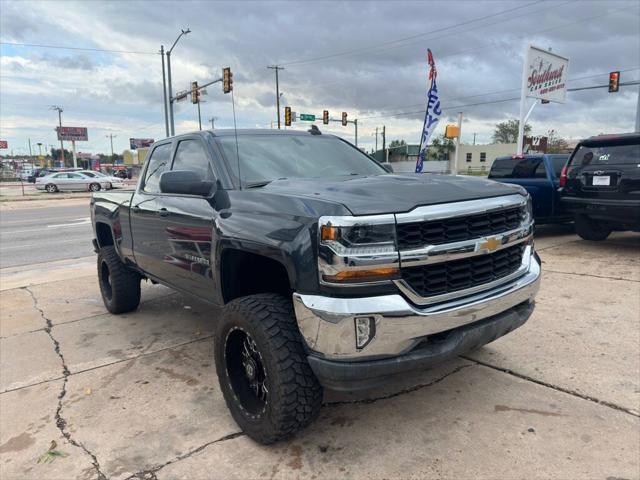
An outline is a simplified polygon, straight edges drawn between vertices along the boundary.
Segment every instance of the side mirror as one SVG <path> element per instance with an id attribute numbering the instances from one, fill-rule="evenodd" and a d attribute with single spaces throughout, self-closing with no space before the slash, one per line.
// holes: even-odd
<path id="1" fill-rule="evenodd" d="M 394 170 L 391 164 L 389 163 L 381 163 L 381 165 L 386 171 L 390 173 L 394 173 Z"/>
<path id="2" fill-rule="evenodd" d="M 214 186 L 214 181 L 203 181 L 196 172 L 185 170 L 177 170 L 175 171 L 167 171 L 161 174 L 160 179 L 160 191 L 163 193 L 208 196 L 212 193 Z"/>

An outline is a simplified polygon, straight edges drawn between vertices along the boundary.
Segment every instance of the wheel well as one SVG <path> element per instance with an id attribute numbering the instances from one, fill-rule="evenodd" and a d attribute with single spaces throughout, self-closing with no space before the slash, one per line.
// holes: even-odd
<path id="1" fill-rule="evenodd" d="M 286 296 L 290 295 L 292 290 L 286 268 L 279 262 L 270 258 L 260 255 L 233 249 L 227 249 L 222 253 L 221 280 L 223 299 L 225 303 L 242 296 L 260 293 L 278 293 Z"/>
<path id="2" fill-rule="evenodd" d="M 109 225 L 104 223 L 96 223 L 96 234 L 98 245 L 99 247 L 103 247 L 107 246 L 114 245 L 113 236 L 111 229 Z"/>

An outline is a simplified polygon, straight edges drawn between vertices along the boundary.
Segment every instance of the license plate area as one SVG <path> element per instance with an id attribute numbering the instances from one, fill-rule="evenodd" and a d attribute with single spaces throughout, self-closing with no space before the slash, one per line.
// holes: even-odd
<path id="1" fill-rule="evenodd" d="M 592 179 L 592 186 L 611 186 L 611 177 L 607 175 L 600 175 L 598 176 L 593 176 Z"/>

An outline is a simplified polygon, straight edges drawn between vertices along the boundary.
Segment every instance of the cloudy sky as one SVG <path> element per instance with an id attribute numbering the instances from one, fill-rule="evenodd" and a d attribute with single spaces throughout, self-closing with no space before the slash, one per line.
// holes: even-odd
<path id="1" fill-rule="evenodd" d="M 438 68 L 438 85 L 446 115 L 436 134 L 462 110 L 464 117 L 462 141 L 488 143 L 495 123 L 517 117 L 522 58 L 527 43 L 547 48 L 570 58 L 569 87 L 607 84 L 609 71 L 620 69 L 622 82 L 640 80 L 640 4 L 639 0 L 574 1 L 522 1 L 362 2 L 147 2 L 123 1 L 47 2 L 0 1 L 0 136 L 16 154 L 28 154 L 28 143 L 56 144 L 57 113 L 48 109 L 51 104 L 64 106 L 63 125 L 89 127 L 89 141 L 78 146 L 84 152 L 109 152 L 108 134 L 113 134 L 115 151 L 127 149 L 129 137 L 164 137 L 160 44 L 168 48 L 183 27 L 193 32 L 181 39 L 172 56 L 174 90 L 186 89 L 192 79 L 204 83 L 220 76 L 222 66 L 232 67 L 238 127 L 269 128 L 276 118 L 274 73 L 267 65 L 281 64 L 280 85 L 284 102 L 298 112 L 319 114 L 326 108 L 338 119 L 342 110 L 359 122 L 359 143 L 368 149 L 374 147 L 376 127 L 386 126 L 388 141 L 401 138 L 416 144 L 420 137 L 427 85 L 426 48 L 432 49 Z M 634 126 L 638 86 L 629 86 L 612 95 L 605 88 L 568 93 L 567 104 L 538 105 L 530 120 L 536 135 L 553 128 L 563 137 L 574 138 L 605 132 L 632 131 Z M 222 94 L 219 84 L 210 87 L 202 111 L 203 123 L 216 116 L 216 128 L 233 127 L 231 96 Z M 186 102 L 176 105 L 176 133 L 198 129 L 196 106 Z M 354 141 L 353 127 L 336 124 L 325 129 Z M 309 127 L 298 122 L 293 128 Z"/>

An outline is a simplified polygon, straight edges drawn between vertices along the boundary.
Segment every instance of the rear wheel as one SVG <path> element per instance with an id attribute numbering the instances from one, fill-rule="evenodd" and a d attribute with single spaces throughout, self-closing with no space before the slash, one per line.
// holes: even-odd
<path id="1" fill-rule="evenodd" d="M 99 183 L 91 183 L 89 186 L 89 190 L 93 192 L 95 192 L 100 191 L 101 187 Z"/>
<path id="2" fill-rule="evenodd" d="M 58 189 L 56 185 L 52 184 L 48 184 L 45 186 L 45 190 L 49 193 L 54 193 L 58 191 Z"/>
<path id="3" fill-rule="evenodd" d="M 138 307 L 140 300 L 140 286 L 141 278 L 139 274 L 126 266 L 121 260 L 113 246 L 105 246 L 99 250 L 97 262 L 99 285 L 104 304 L 108 311 L 115 314 L 124 313 L 134 310 Z"/>
<path id="4" fill-rule="evenodd" d="M 245 433 L 258 442 L 265 444 L 272 443 L 305 427 L 313 421 L 319 412 L 322 400 L 322 388 L 308 364 L 290 300 L 278 294 L 258 294 L 237 299 L 227 304 L 223 317 L 216 326 L 214 351 L 217 374 L 225 400 L 235 420 Z"/>
<path id="5" fill-rule="evenodd" d="M 603 222 L 595 220 L 585 215 L 578 215 L 575 220 L 575 226 L 576 232 L 582 239 L 593 241 L 601 241 L 606 239 L 612 231 L 612 227 Z"/>

